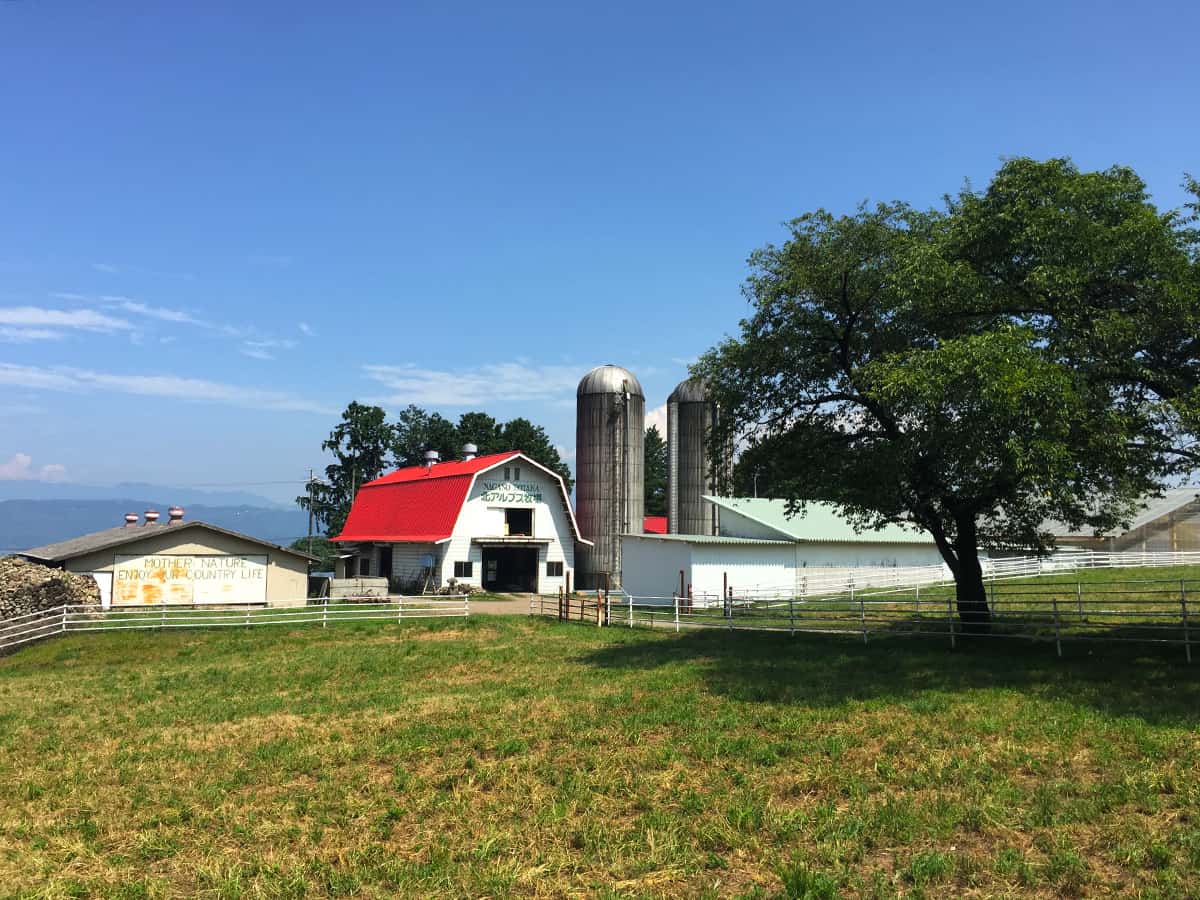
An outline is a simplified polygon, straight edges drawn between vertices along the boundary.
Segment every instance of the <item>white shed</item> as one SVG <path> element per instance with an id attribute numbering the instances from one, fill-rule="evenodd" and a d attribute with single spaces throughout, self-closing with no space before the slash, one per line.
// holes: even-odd
<path id="1" fill-rule="evenodd" d="M 673 593 L 691 589 L 695 597 L 719 598 L 727 586 L 740 593 L 803 593 L 807 582 L 853 575 L 864 583 L 887 583 L 889 574 L 916 567 L 943 566 L 943 561 L 931 536 L 914 528 L 895 526 L 858 532 L 829 504 L 809 503 L 803 516 L 788 516 L 784 500 L 705 497 L 719 509 L 720 535 L 623 535 L 623 588 L 636 597 L 663 597 L 668 603 Z"/>

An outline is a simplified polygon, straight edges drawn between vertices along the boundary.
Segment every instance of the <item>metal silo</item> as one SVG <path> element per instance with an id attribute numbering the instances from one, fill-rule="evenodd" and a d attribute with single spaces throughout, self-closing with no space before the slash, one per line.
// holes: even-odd
<path id="1" fill-rule="evenodd" d="M 621 582 L 620 534 L 643 532 L 644 484 L 643 461 L 645 399 L 640 383 L 630 371 L 614 365 L 603 365 L 589 372 L 581 381 L 577 389 L 576 512 L 582 536 L 594 543 L 592 547 L 580 546 L 576 556 L 577 585 L 582 588 L 603 586 L 605 573 L 614 587 Z"/>
<path id="2" fill-rule="evenodd" d="M 704 501 L 702 496 L 716 494 L 718 489 L 709 452 L 709 445 L 717 414 L 715 404 L 709 400 L 702 380 L 691 379 L 680 382 L 668 399 L 668 533 L 679 534 L 714 535 L 718 533 L 718 513 L 715 506 Z"/>

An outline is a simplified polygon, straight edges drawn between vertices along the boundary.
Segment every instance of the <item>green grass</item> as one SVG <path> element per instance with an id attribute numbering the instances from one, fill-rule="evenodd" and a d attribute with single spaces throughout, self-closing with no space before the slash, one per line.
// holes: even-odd
<path id="1" fill-rule="evenodd" d="M 1068 647 L 1061 662 L 1042 647 L 988 643 L 951 650 L 939 641 L 861 643 L 833 636 L 607 629 L 512 617 L 447 621 L 66 636 L 0 659 L 0 896 L 190 897 L 521 895 L 827 897 L 844 896 L 1193 896 L 1200 872 L 1200 671 L 1158 647 Z"/>

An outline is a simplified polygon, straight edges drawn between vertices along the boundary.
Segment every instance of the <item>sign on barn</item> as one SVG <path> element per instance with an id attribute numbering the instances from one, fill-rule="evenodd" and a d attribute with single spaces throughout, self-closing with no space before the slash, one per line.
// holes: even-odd
<path id="1" fill-rule="evenodd" d="M 266 602 L 267 555 L 159 555 L 119 556 L 115 558 L 113 585 L 113 603 L 119 605 L 202 604 L 218 604 L 222 603 L 251 604 Z"/>

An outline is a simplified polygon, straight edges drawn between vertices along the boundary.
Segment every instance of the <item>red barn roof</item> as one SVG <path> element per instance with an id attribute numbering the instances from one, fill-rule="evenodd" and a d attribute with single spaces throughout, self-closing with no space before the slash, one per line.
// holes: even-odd
<path id="1" fill-rule="evenodd" d="M 513 459 L 518 459 L 547 473 L 562 485 L 558 475 L 516 450 L 463 461 L 452 461 L 400 469 L 362 485 L 355 498 L 341 533 L 333 540 L 341 542 L 363 542 L 426 543 L 447 540 L 452 534 L 460 512 L 477 475 Z M 562 497 L 577 538 L 580 534 L 563 487 Z"/>
<path id="2" fill-rule="evenodd" d="M 643 522 L 643 532 L 649 534 L 667 534 L 667 516 L 645 516 Z"/>

